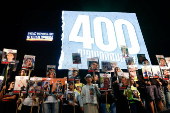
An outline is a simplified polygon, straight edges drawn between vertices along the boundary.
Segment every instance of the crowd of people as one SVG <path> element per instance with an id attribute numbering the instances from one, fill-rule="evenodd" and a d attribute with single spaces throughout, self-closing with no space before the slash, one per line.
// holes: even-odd
<path id="1" fill-rule="evenodd" d="M 158 78 L 154 78 L 144 79 L 141 70 L 139 70 L 138 77 L 138 81 L 132 76 L 129 77 L 130 89 L 128 84 L 123 84 L 125 88 L 124 90 L 120 90 L 120 83 L 118 75 L 118 72 L 123 71 L 119 67 L 115 67 L 114 72 L 112 75 L 111 80 L 107 78 L 107 77 L 103 79 L 104 87 L 109 90 L 104 91 L 100 91 L 99 84 L 100 84 L 98 75 L 94 74 L 87 73 L 85 77 L 86 83 L 81 83 L 81 75 L 78 76 L 78 72 L 74 70 L 73 73 L 74 76 L 66 82 L 65 87 L 61 87 L 60 89 L 63 94 L 56 94 L 54 95 L 51 93 L 48 94 L 44 92 L 47 91 L 52 92 L 52 83 L 50 83 L 50 88 L 44 86 L 42 89 L 42 93 L 37 95 L 38 94 L 26 92 L 25 94 L 21 93 L 17 94 L 13 94 L 14 84 L 14 80 L 9 79 L 1 86 L 0 95 L 0 109 L 2 113 L 39 113 L 69 113 L 67 112 L 74 113 L 132 113 L 154 113 L 158 111 L 162 111 L 166 109 L 170 109 L 170 93 L 169 80 L 164 81 Z M 49 71 L 49 75 L 46 77 L 52 78 L 56 78 L 57 76 L 54 71 Z M 18 76 L 26 76 L 24 68 L 18 72 Z M 122 82 L 127 80 L 126 78 L 122 77 Z M 129 74 L 132 75 L 132 70 L 128 70 Z M 111 81 L 111 88 L 112 89 L 108 89 L 110 84 Z M 145 65 L 149 63 L 145 61 Z M 25 88 L 29 88 L 26 85 Z M 58 88 L 60 85 L 58 83 Z"/>

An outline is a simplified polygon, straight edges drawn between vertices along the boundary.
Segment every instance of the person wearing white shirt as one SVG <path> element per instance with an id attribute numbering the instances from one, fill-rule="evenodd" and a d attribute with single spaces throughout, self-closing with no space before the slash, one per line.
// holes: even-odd
<path id="1" fill-rule="evenodd" d="M 94 87 L 92 84 L 92 76 L 89 74 L 87 74 L 85 78 L 87 83 L 85 86 L 83 86 L 81 94 L 80 105 L 82 111 L 84 111 L 84 113 L 98 113 L 98 106 L 97 97 L 100 97 L 101 95 L 101 94 L 97 87 Z"/>

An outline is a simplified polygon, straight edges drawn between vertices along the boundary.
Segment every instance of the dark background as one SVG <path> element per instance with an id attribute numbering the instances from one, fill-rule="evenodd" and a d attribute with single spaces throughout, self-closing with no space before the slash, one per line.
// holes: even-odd
<path id="1" fill-rule="evenodd" d="M 62 23 L 61 22 L 61 10 L 80 11 L 91 11 L 114 12 L 119 12 L 136 13 L 145 42 L 152 64 L 156 65 L 158 64 L 155 55 L 158 54 L 163 55 L 166 57 L 170 57 L 169 49 L 168 45 L 170 40 L 169 36 L 170 30 L 169 28 L 170 24 L 169 22 L 170 18 L 169 13 L 170 9 L 168 0 L 158 0 L 160 1 L 152 0 L 76 0 L 78 1 L 72 0 L 63 0 L 61 1 L 58 0 L 54 1 L 48 1 L 44 2 L 40 1 L 27 1 L 19 2 L 15 1 L 11 2 L 9 1 L 1 3 L 0 13 L 1 17 L 0 26 L 1 27 L 0 34 L 1 34 L 0 39 L 0 50 L 3 50 L 3 48 L 14 49 L 18 50 L 17 58 L 20 62 L 17 69 L 17 73 L 21 68 L 23 58 L 25 54 L 30 55 L 36 55 L 35 66 L 35 70 L 31 73 L 38 76 L 45 76 L 46 69 L 46 65 L 56 65 L 58 68 L 58 63 L 61 51 L 61 32 L 62 34 L 61 27 Z M 54 38 L 53 42 L 27 42 L 26 39 L 27 32 L 54 32 Z M 57 76 L 60 77 L 67 76 L 67 70 L 57 70 Z M 86 76 L 84 75 L 88 72 L 84 70 L 79 74 L 82 76 Z M 4 65 L 0 65 L 0 74 L 5 66 Z"/>

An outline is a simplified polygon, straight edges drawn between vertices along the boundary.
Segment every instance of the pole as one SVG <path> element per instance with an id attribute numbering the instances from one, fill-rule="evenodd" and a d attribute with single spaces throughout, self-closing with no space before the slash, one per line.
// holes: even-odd
<path id="1" fill-rule="evenodd" d="M 106 109 L 107 113 L 108 113 L 107 108 L 107 94 L 106 95 Z M 105 92 L 106 94 L 107 92 L 108 91 Z"/>
<path id="2" fill-rule="evenodd" d="M 18 98 L 20 98 L 21 94 L 21 90 L 19 93 L 19 97 Z M 18 109 L 18 103 L 17 106 L 16 113 L 17 113 Z M 19 99 L 17 99 L 17 100 L 18 100 Z"/>
<path id="3" fill-rule="evenodd" d="M 44 103 L 44 98 L 43 101 L 42 112 L 43 113 Z"/>
<path id="4" fill-rule="evenodd" d="M 127 90 L 125 91 L 126 93 L 127 98 L 129 109 L 130 113 L 131 113 L 130 105 L 129 102 Z"/>
<path id="5" fill-rule="evenodd" d="M 57 96 L 57 113 L 58 113 L 58 94 Z"/>
<path id="6" fill-rule="evenodd" d="M 75 98 L 74 91 L 74 87 L 73 90 L 73 98 Z M 75 113 L 75 106 L 73 106 L 74 108 L 74 113 Z M 73 81 L 73 88 L 74 86 L 74 79 Z M 74 104 L 74 101 L 73 102 Z"/>

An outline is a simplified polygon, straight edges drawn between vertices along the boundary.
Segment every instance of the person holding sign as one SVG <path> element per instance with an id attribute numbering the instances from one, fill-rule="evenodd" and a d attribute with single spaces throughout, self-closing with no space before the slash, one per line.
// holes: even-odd
<path id="1" fill-rule="evenodd" d="M 98 102 L 97 101 L 97 97 L 100 97 L 101 95 L 101 94 L 97 87 L 94 87 L 92 84 L 92 76 L 89 74 L 87 74 L 85 78 L 85 79 L 87 83 L 82 89 L 81 95 L 81 99 L 80 106 L 82 111 L 84 111 L 84 113 L 98 113 L 98 109 L 97 106 Z"/>
<path id="2" fill-rule="evenodd" d="M 75 78 L 76 83 L 75 84 L 76 91 L 80 94 L 81 94 L 82 87 L 85 85 L 82 83 L 80 83 L 80 77 L 79 76 Z"/>
<path id="3" fill-rule="evenodd" d="M 130 105 L 130 109 L 132 113 L 144 113 L 145 112 L 144 107 L 144 105 L 140 98 L 140 94 L 136 87 L 134 87 L 134 78 L 131 78 L 130 82 L 131 86 L 131 89 L 129 90 L 125 89 L 127 90 L 124 90 L 124 96 L 125 94 L 128 98 Z"/>
<path id="4" fill-rule="evenodd" d="M 59 97 L 59 95 L 55 96 L 56 95 L 52 95 L 52 90 L 51 92 L 52 88 L 52 84 L 53 86 L 52 81 L 55 77 L 55 75 L 54 74 L 50 74 L 50 76 L 49 76 L 51 79 L 50 85 L 50 89 L 49 94 L 45 94 L 43 95 L 44 101 L 44 112 L 47 113 L 57 113 L 58 112 L 59 113 L 59 103 L 57 103 L 61 101 L 58 99 Z"/>
<path id="5" fill-rule="evenodd" d="M 3 86 L 3 87 L 0 93 L 0 101 L 1 105 L 0 103 L 1 107 L 1 112 L 4 113 L 13 113 L 15 111 L 16 107 L 15 100 L 17 96 L 15 95 L 13 95 L 14 83 L 14 81 L 10 82 L 6 85 L 8 86 Z M 5 95 L 4 93 L 5 90 Z"/>
<path id="6" fill-rule="evenodd" d="M 79 93 L 76 91 L 74 91 L 74 85 L 72 80 L 70 83 L 69 81 L 69 89 L 70 90 L 66 91 L 66 100 L 64 106 L 64 113 L 68 113 L 69 112 L 70 113 L 80 113 L 80 110 L 78 104 L 79 106 L 80 97 Z M 75 112 L 74 111 L 74 106 L 75 108 Z"/>

